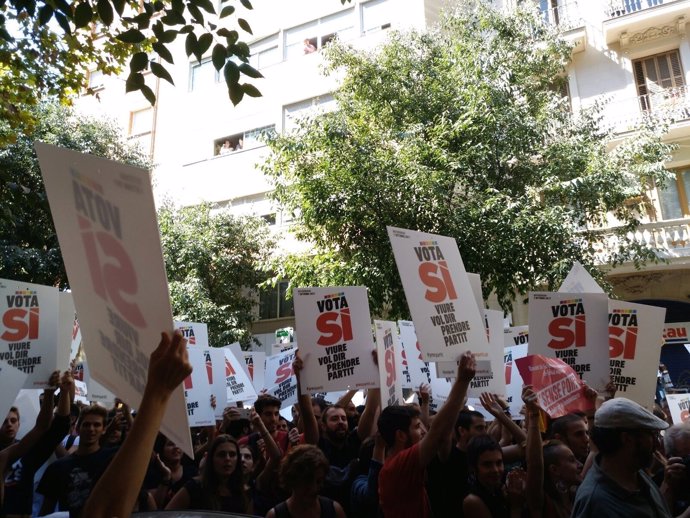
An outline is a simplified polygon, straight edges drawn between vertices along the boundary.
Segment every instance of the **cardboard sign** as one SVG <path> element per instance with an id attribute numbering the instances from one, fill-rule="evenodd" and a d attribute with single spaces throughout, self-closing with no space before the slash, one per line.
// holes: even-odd
<path id="1" fill-rule="evenodd" d="M 678 322 L 676 323 L 666 323 L 664 326 L 663 336 L 665 343 L 670 343 L 685 344 L 690 343 L 690 322 Z"/>
<path id="2" fill-rule="evenodd" d="M 690 421 L 690 394 L 667 394 L 667 400 L 671 414 L 672 420 L 674 424 L 681 424 Z"/>
<path id="3" fill-rule="evenodd" d="M 477 362 L 478 369 L 468 389 L 468 397 L 479 397 L 483 391 L 501 395 L 505 393 L 505 387 L 504 364 L 503 360 L 504 352 L 504 341 L 503 312 L 494 310 L 484 310 L 486 328 L 489 347 L 488 352 L 481 352 L 473 354 Z M 489 372 L 483 372 L 478 368 L 488 360 L 489 366 Z"/>
<path id="4" fill-rule="evenodd" d="M 341 390 L 378 387 L 379 383 L 379 373 L 372 356 L 374 348 L 371 331 L 371 320 L 369 310 L 367 289 L 363 287 L 330 287 L 326 288 L 298 288 L 293 291 L 295 315 L 297 330 L 300 341 L 300 356 L 305 364 L 301 377 L 301 388 L 303 393 L 326 392 Z"/>
<path id="5" fill-rule="evenodd" d="M 485 309 L 482 291 L 481 282 L 481 278 L 479 274 L 471 273 L 467 273 L 467 274 L 477 306 L 481 310 Z"/>
<path id="6" fill-rule="evenodd" d="M 227 404 L 227 399 L 225 363 L 225 349 L 211 347 L 203 349 L 205 364 L 205 369 L 212 394 L 216 400 L 216 406 L 214 410 L 214 417 L 220 421 L 223 417 L 223 412 Z"/>
<path id="7" fill-rule="evenodd" d="M 431 375 L 428 362 L 423 362 L 421 348 L 417 339 L 413 321 L 402 321 L 398 321 L 400 342 L 402 347 L 402 384 L 403 388 L 409 388 L 417 391 L 422 383 L 431 384 Z"/>
<path id="8" fill-rule="evenodd" d="M 396 322 L 374 320 L 375 329 L 376 343 L 379 367 L 381 394 L 381 409 L 386 408 L 387 406 L 403 404 L 402 387 L 402 366 L 399 360 L 401 350 L 397 330 Z"/>
<path id="9" fill-rule="evenodd" d="M 0 362 L 0 392 L 2 396 L 0 399 L 0 418 L 4 420 L 18 395 L 20 391 L 25 385 L 29 374 L 11 366 L 4 362 Z"/>
<path id="10" fill-rule="evenodd" d="M 653 409 L 657 375 L 663 337 L 663 331 L 666 309 L 609 299 L 609 340 L 610 370 L 611 378 L 617 389 L 616 394 L 634 401 L 650 410 Z"/>
<path id="11" fill-rule="evenodd" d="M 564 293 L 605 293 L 603 290 L 588 272 L 580 263 L 576 261 L 558 291 Z"/>
<path id="12" fill-rule="evenodd" d="M 69 356 L 70 363 L 77 357 L 82 340 L 81 337 L 81 330 L 77 319 L 75 318 L 72 330 L 72 334 L 70 348 L 70 358 Z"/>
<path id="13" fill-rule="evenodd" d="M 207 324 L 203 323 L 187 322 L 175 321 L 174 324 L 175 329 L 179 330 L 187 340 L 187 346 L 198 346 L 207 349 L 209 346 Z"/>
<path id="14" fill-rule="evenodd" d="M 136 409 L 139 405 L 147 378 L 149 357 L 160 341 L 160 332 L 172 332 L 173 322 L 165 269 L 149 172 L 107 160 L 43 144 L 37 142 L 36 147 L 53 218 L 77 310 L 92 377 Z M 183 391 L 182 385 L 171 396 L 160 430 L 189 455 L 193 455 Z"/>
<path id="15" fill-rule="evenodd" d="M 264 352 L 252 351 L 243 351 L 243 355 L 245 362 L 246 372 L 247 372 L 255 390 L 258 394 L 264 387 L 264 380 L 266 355 Z"/>
<path id="16" fill-rule="evenodd" d="M 0 361 L 24 372 L 28 375 L 26 379 L 24 389 L 41 388 L 46 386 L 51 374 L 58 366 L 58 315 L 59 307 L 58 290 L 51 287 L 9 280 L 0 279 Z"/>
<path id="17" fill-rule="evenodd" d="M 72 294 L 65 292 L 60 292 L 58 295 L 59 308 L 57 338 L 58 336 L 57 353 L 57 368 L 63 371 L 69 368 L 72 338 L 75 321 L 75 309 Z"/>
<path id="18" fill-rule="evenodd" d="M 549 358 L 539 355 L 531 355 L 514 360 L 526 385 L 532 385 L 542 409 L 554 419 L 575 411 L 587 411 L 593 409 L 593 402 L 588 400 L 584 396 L 584 384 L 577 373 L 560 359 Z"/>
<path id="19" fill-rule="evenodd" d="M 513 419 L 522 419 L 525 417 L 520 413 L 523 404 L 522 399 L 522 388 L 524 383 L 519 371 L 515 365 L 515 360 L 526 357 L 527 356 L 528 344 L 528 326 L 517 326 L 506 329 L 504 333 L 504 356 L 505 374 L 506 392 L 505 390 L 506 401 L 509 405 L 511 415 Z"/>
<path id="20" fill-rule="evenodd" d="M 272 344 L 271 349 L 271 355 L 276 355 L 296 348 L 296 342 L 287 342 L 285 343 L 278 343 Z"/>
<path id="21" fill-rule="evenodd" d="M 227 401 L 230 402 L 244 401 L 257 397 L 257 393 L 247 373 L 244 369 L 245 364 L 243 356 L 238 357 L 230 350 L 226 348 L 220 350 L 224 353 L 224 376 Z"/>
<path id="22" fill-rule="evenodd" d="M 187 407 L 187 412 L 190 426 L 208 426 L 215 425 L 214 409 L 211 405 L 211 397 L 212 393 L 208 378 L 206 363 L 206 357 L 203 350 L 196 346 L 187 346 L 189 361 L 193 368 L 193 372 L 184 381 L 184 391 Z"/>
<path id="23" fill-rule="evenodd" d="M 273 355 L 266 358 L 265 382 L 267 393 L 277 398 L 283 403 L 283 407 L 286 407 L 297 402 L 297 384 L 292 365 L 296 355 L 295 349 L 291 349 L 277 355 Z"/>
<path id="24" fill-rule="evenodd" d="M 87 386 L 85 382 L 75 380 L 75 402 L 78 402 L 89 405 L 89 400 Z"/>
<path id="25" fill-rule="evenodd" d="M 437 364 L 433 362 L 428 363 L 431 380 L 430 384 L 432 393 L 430 403 L 430 409 L 437 412 L 447 400 L 452 386 L 452 380 L 449 378 L 438 377 L 436 368 Z"/>
<path id="26" fill-rule="evenodd" d="M 88 401 L 95 402 L 107 407 L 111 406 L 115 401 L 116 396 L 110 391 L 91 377 L 88 362 L 86 355 L 83 355 L 81 362 L 75 366 L 73 373 L 76 372 L 75 381 L 79 381 L 84 383 L 86 387 L 86 392 L 88 395 Z"/>
<path id="27" fill-rule="evenodd" d="M 529 330 L 530 334 L 529 353 L 563 360 L 567 364 L 594 389 L 599 392 L 604 391 L 609 379 L 608 316 L 608 299 L 606 294 L 529 292 Z"/>
<path id="28" fill-rule="evenodd" d="M 488 351 L 483 321 L 456 243 L 453 238 L 392 227 L 387 227 L 398 269 L 425 361 L 454 361 L 465 351 L 469 349 L 476 353 Z"/>

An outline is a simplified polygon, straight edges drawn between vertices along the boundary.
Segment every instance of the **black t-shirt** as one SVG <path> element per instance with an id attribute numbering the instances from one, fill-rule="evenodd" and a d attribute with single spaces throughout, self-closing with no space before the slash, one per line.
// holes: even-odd
<path id="1" fill-rule="evenodd" d="M 211 509 L 209 505 L 205 500 L 203 496 L 203 490 L 201 480 L 194 478 L 185 483 L 184 487 L 187 491 L 190 497 L 190 503 L 189 508 L 195 510 L 201 510 L 218 511 L 228 513 L 247 513 L 245 498 L 241 495 L 219 496 L 219 509 Z"/>
<path id="2" fill-rule="evenodd" d="M 14 464 L 5 476 L 5 486 L 4 501 L 2 509 L 2 514 L 32 515 L 33 489 L 34 475 L 38 470 L 48 459 L 56 447 L 69 431 L 70 417 L 56 415 L 53 419 L 49 428 L 27 454 Z"/>
<path id="3" fill-rule="evenodd" d="M 101 448 L 97 452 L 86 455 L 78 455 L 74 453 L 55 462 L 47 468 L 38 486 L 37 491 L 46 497 L 58 500 L 60 511 L 69 511 L 71 518 L 78 517 L 93 488 L 111 461 L 118 448 Z"/>
<path id="4" fill-rule="evenodd" d="M 171 500 L 175 493 L 177 493 L 189 480 L 198 475 L 198 470 L 195 464 L 191 463 L 182 463 L 182 474 L 180 479 L 172 483 L 168 488 L 165 504 Z M 143 488 L 149 490 L 156 490 L 162 481 L 162 474 L 152 461 L 149 465 L 143 484 Z"/>
<path id="5" fill-rule="evenodd" d="M 466 454 L 453 445 L 447 460 L 443 462 L 436 456 L 427 468 L 427 491 L 434 517 L 463 517 L 462 504 L 470 489 L 468 479 L 469 471 Z"/>
<path id="6" fill-rule="evenodd" d="M 350 490 L 354 477 L 354 473 L 355 465 L 358 459 L 361 442 L 356 429 L 348 433 L 348 434 L 342 446 L 336 445 L 321 436 L 318 443 L 319 448 L 323 451 L 330 464 L 329 472 L 326 477 L 325 483 L 323 488 L 321 494 L 341 504 L 347 512 L 350 506 Z"/>

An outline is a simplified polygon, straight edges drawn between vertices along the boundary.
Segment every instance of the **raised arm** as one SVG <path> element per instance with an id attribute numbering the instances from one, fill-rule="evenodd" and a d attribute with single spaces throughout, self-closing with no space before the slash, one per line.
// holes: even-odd
<path id="1" fill-rule="evenodd" d="M 192 371 L 187 356 L 185 340 L 177 330 L 171 339 L 169 333 L 162 333 L 161 342 L 150 358 L 147 381 L 138 414 L 126 439 L 90 495 L 83 509 L 82 516 L 102 517 L 107 516 L 125 517 L 130 515 L 140 491 L 149 462 L 152 449 L 171 394 Z"/>
<path id="2" fill-rule="evenodd" d="M 268 483 L 275 474 L 282 458 L 282 453 L 280 448 L 276 443 L 258 414 L 252 408 L 250 416 L 250 420 L 254 426 L 254 430 L 258 431 L 265 444 L 266 450 L 268 454 L 268 460 L 264 468 L 257 478 L 257 488 L 269 488 Z"/>
<path id="3" fill-rule="evenodd" d="M 305 443 L 315 445 L 319 442 L 319 426 L 313 411 L 312 402 L 310 394 L 302 394 L 301 389 L 301 373 L 304 367 L 303 361 L 299 356 L 299 351 L 297 351 L 293 365 L 293 371 L 296 375 L 298 398 L 298 404 L 300 412 L 300 417 L 302 421 L 304 434 Z"/>
<path id="4" fill-rule="evenodd" d="M 349 404 L 354 396 L 357 392 L 357 390 L 348 390 L 347 392 L 340 397 L 336 403 L 336 405 L 346 408 Z"/>
<path id="5" fill-rule="evenodd" d="M 430 423 L 430 405 L 431 389 L 430 384 L 422 383 L 419 388 L 418 395 L 420 410 L 421 414 L 420 417 L 425 426 L 429 429 Z"/>
<path id="6" fill-rule="evenodd" d="M 528 430 L 527 434 L 526 453 L 527 467 L 526 490 L 526 499 L 529 509 L 531 518 L 541 518 L 544 501 L 544 492 L 543 488 L 544 480 L 544 468 L 543 449 L 541 435 L 539 427 L 540 413 L 540 409 L 537 402 L 537 397 L 530 385 L 523 387 L 522 397 L 525 407 Z"/>
<path id="7" fill-rule="evenodd" d="M 376 417 L 381 403 L 381 397 L 380 388 L 376 388 L 367 390 L 367 396 L 365 406 L 357 427 L 357 434 L 360 440 L 363 440 L 373 435 L 375 432 Z M 374 363 L 378 366 L 378 357 L 375 349 L 372 353 Z"/>
<path id="8" fill-rule="evenodd" d="M 496 395 L 486 392 L 481 394 L 480 401 L 483 407 L 501 424 L 503 428 L 507 429 L 514 439 L 518 444 L 524 442 L 526 439 L 526 434 L 510 417 L 506 415 L 504 409 Z"/>
<path id="9" fill-rule="evenodd" d="M 436 455 L 443 441 L 448 439 L 458 415 L 464 403 L 469 384 L 475 375 L 476 361 L 468 350 L 460 358 L 457 377 L 452 387 L 447 400 L 436 415 L 429 431 L 421 441 L 419 449 L 420 455 L 420 461 L 423 466 L 428 465 Z"/>

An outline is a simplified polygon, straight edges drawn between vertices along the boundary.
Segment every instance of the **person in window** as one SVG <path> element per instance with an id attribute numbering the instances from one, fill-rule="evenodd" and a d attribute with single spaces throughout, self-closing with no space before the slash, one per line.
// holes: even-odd
<path id="1" fill-rule="evenodd" d="M 223 144 L 221 148 L 219 153 L 220 155 L 224 155 L 230 153 L 234 151 L 234 148 L 229 140 L 226 139 Z"/>
<path id="2" fill-rule="evenodd" d="M 308 39 L 304 39 L 304 54 L 310 54 L 316 51 L 317 50 L 316 46 Z"/>

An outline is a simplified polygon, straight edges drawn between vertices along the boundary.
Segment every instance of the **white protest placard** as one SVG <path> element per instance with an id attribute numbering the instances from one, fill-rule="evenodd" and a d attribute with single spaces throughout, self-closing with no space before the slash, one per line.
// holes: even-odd
<path id="1" fill-rule="evenodd" d="M 36 147 L 53 218 L 79 319 L 92 377 L 133 407 L 139 407 L 146 381 L 150 355 L 160 343 L 160 332 L 173 332 L 173 322 L 166 275 L 149 172 L 96 157 L 37 143 Z M 189 455 L 193 454 L 183 390 L 181 385 L 171 396 L 160 430 Z"/>
<path id="2" fill-rule="evenodd" d="M 24 386 L 28 377 L 28 374 L 11 366 L 4 362 L 0 362 L 0 392 L 2 396 L 0 399 L 0 418 L 4 420 L 23 386 Z"/>
<path id="3" fill-rule="evenodd" d="M 400 340 L 402 348 L 402 384 L 403 388 L 409 388 L 417 391 L 422 383 L 431 384 L 431 375 L 428 362 L 423 362 L 421 349 L 418 343 L 413 321 L 398 321 Z"/>
<path id="4" fill-rule="evenodd" d="M 436 369 L 437 365 L 435 362 L 428 362 L 431 379 L 430 383 L 432 392 L 430 402 L 430 409 L 437 412 L 447 400 L 452 386 L 452 380 L 449 378 L 438 377 Z"/>
<path id="5" fill-rule="evenodd" d="M 203 349 L 208 380 L 211 390 L 211 394 L 216 398 L 216 406 L 214 410 L 214 414 L 215 418 L 221 420 L 223 417 L 223 412 L 227 404 L 227 399 L 226 380 L 225 349 L 211 347 Z"/>
<path id="6" fill-rule="evenodd" d="M 188 418 L 190 426 L 210 426 L 215 424 L 214 408 L 211 405 L 211 385 L 209 385 L 206 362 L 206 356 L 201 348 L 194 346 L 188 346 L 187 349 L 190 363 L 193 368 L 193 372 L 184 381 L 184 393 L 186 401 Z"/>
<path id="7" fill-rule="evenodd" d="M 504 338 L 503 315 L 502 311 L 483 309 L 488 340 L 488 350 L 480 352 L 474 354 L 476 365 L 475 375 L 468 389 L 468 396 L 478 398 L 482 392 L 489 392 L 493 394 L 503 394 L 505 390 L 503 359 Z M 438 377 L 456 378 L 458 368 L 457 361 L 451 362 L 438 362 L 436 367 Z"/>
<path id="8" fill-rule="evenodd" d="M 270 356 L 266 358 L 265 382 L 267 393 L 279 399 L 285 407 L 297 402 L 297 384 L 292 365 L 296 355 L 296 350 L 292 349 L 282 353 Z"/>
<path id="9" fill-rule="evenodd" d="M 690 394 L 667 394 L 667 400 L 671 414 L 672 420 L 674 424 L 681 424 L 690 421 Z"/>
<path id="10" fill-rule="evenodd" d="M 296 326 L 300 342 L 300 356 L 305 364 L 301 376 L 301 388 L 303 393 L 326 392 L 341 390 L 378 387 L 379 383 L 379 373 L 372 356 L 374 348 L 371 331 L 371 320 L 369 310 L 367 289 L 363 287 L 330 287 L 326 288 L 298 288 L 293 291 Z"/>
<path id="11" fill-rule="evenodd" d="M 91 377 L 89 368 L 88 359 L 85 354 L 82 357 L 82 361 L 77 364 L 75 370 L 79 374 L 75 378 L 75 382 L 78 381 L 83 382 L 86 386 L 86 391 L 89 401 L 99 403 L 106 407 L 110 406 L 114 403 L 116 396 L 110 391 Z"/>
<path id="12" fill-rule="evenodd" d="M 246 371 L 250 377 L 253 387 L 258 394 L 265 386 L 264 382 L 265 370 L 266 355 L 264 352 L 252 351 L 243 351 L 243 355 L 245 362 Z"/>
<path id="13" fill-rule="evenodd" d="M 605 294 L 575 293 L 529 292 L 529 354 L 561 359 L 568 365 L 591 387 L 597 391 L 604 391 L 609 379 L 608 314 L 608 299 Z"/>
<path id="14" fill-rule="evenodd" d="M 228 403 L 240 401 L 246 401 L 257 397 L 257 393 L 244 367 L 246 365 L 242 354 L 239 357 L 227 348 L 223 348 L 224 360 L 224 375 L 226 395 Z"/>
<path id="15" fill-rule="evenodd" d="M 473 273 L 467 273 L 471 288 L 478 308 L 481 310 L 485 309 L 485 306 L 483 298 L 481 283 L 481 278 L 479 274 Z"/>
<path id="16" fill-rule="evenodd" d="M 287 342 L 285 343 L 278 343 L 272 344 L 271 349 L 271 355 L 276 355 L 296 348 L 296 342 Z"/>
<path id="17" fill-rule="evenodd" d="M 71 342 L 70 347 L 70 357 L 69 359 L 71 363 L 76 357 L 78 355 L 82 340 L 81 337 L 81 330 L 77 319 L 75 318 L 74 323 L 72 330 Z"/>
<path id="18" fill-rule="evenodd" d="M 455 361 L 466 349 L 477 353 L 487 351 L 487 341 L 483 321 L 456 243 L 453 238 L 392 227 L 387 227 L 396 262 L 425 361 Z"/>
<path id="19" fill-rule="evenodd" d="M 387 406 L 403 404 L 402 387 L 402 365 L 398 359 L 401 352 L 396 323 L 395 322 L 374 320 L 375 330 L 376 344 L 379 367 L 381 395 L 381 409 L 386 408 Z"/>
<path id="20" fill-rule="evenodd" d="M 179 330 L 187 341 L 187 346 L 198 346 L 204 348 L 208 348 L 209 346 L 207 324 L 203 323 L 174 321 L 175 329 Z"/>
<path id="21" fill-rule="evenodd" d="M 51 287 L 4 279 L 0 279 L 0 360 L 28 374 L 23 388 L 41 388 L 46 386 L 51 374 L 58 366 L 57 348 L 58 344 L 58 316 L 59 308 L 58 289 Z"/>
<path id="22" fill-rule="evenodd" d="M 86 383 L 79 381 L 75 380 L 75 401 L 88 405 L 90 400 L 88 396 L 88 391 Z"/>
<path id="23" fill-rule="evenodd" d="M 516 326 L 505 329 L 504 334 L 504 356 L 506 389 L 505 394 L 507 402 L 513 419 L 522 419 L 525 417 L 520 413 L 523 404 L 522 399 L 522 388 L 524 384 L 522 377 L 515 364 L 515 360 L 527 356 L 529 339 L 528 326 Z"/>
<path id="24" fill-rule="evenodd" d="M 584 267 L 580 263 L 576 261 L 558 291 L 564 293 L 605 293 L 604 291 Z"/>
<path id="25" fill-rule="evenodd" d="M 663 340 L 663 332 L 666 309 L 611 299 L 609 303 L 609 349 L 611 378 L 616 387 L 616 395 L 630 399 L 650 410 L 653 410 L 657 374 Z"/>
<path id="26" fill-rule="evenodd" d="M 57 368 L 63 371 L 69 368 L 72 337 L 75 321 L 75 309 L 72 294 L 67 292 L 60 292 L 58 295 L 59 308 L 57 338 L 58 336 L 57 351 Z"/>

